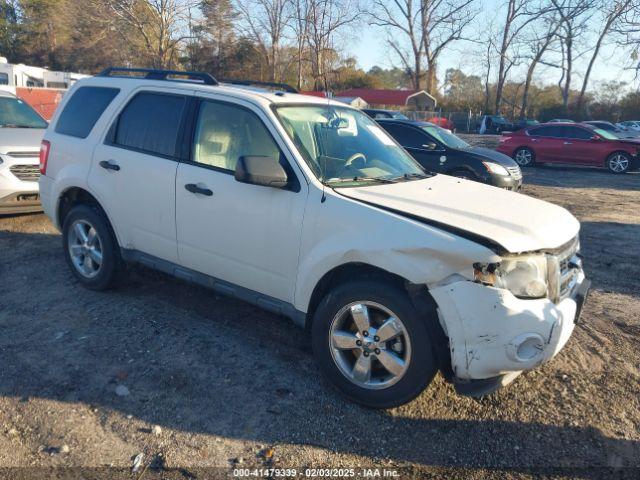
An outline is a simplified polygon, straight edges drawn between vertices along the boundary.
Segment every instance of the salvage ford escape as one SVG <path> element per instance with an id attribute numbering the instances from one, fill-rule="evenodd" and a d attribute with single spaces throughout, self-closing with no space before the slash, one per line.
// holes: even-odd
<path id="1" fill-rule="evenodd" d="M 371 407 L 385 408 L 403 404 L 417 396 L 439 371 L 463 394 L 480 395 L 493 391 L 558 354 L 571 335 L 588 289 L 579 254 L 579 222 L 563 208 L 532 198 L 463 179 L 426 172 L 368 116 L 341 103 L 289 93 L 219 83 L 208 74 L 112 68 L 75 84 L 54 117 L 42 143 L 40 188 L 44 210 L 62 232 L 65 257 L 74 275 L 88 288 L 101 290 L 113 286 L 122 273 L 124 262 L 135 261 L 244 300 L 290 318 L 309 331 L 319 368 L 347 397 Z"/>

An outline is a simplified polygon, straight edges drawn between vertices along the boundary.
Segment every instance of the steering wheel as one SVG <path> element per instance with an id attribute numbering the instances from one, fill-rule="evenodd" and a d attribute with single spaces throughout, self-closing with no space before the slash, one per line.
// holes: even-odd
<path id="1" fill-rule="evenodd" d="M 345 168 L 351 166 L 354 161 L 359 158 L 362 158 L 365 164 L 367 160 L 364 154 L 363 154 L 359 152 L 350 156 L 346 161 L 344 165 Z"/>

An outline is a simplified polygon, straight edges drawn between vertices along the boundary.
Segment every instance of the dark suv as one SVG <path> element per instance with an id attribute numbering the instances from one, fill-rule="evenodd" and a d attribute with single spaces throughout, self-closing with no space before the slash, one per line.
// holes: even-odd
<path id="1" fill-rule="evenodd" d="M 380 125 L 390 134 L 427 170 L 473 180 L 499 187 L 518 191 L 522 185 L 522 173 L 516 162 L 506 155 L 489 149 L 471 146 L 455 135 L 440 127 L 428 122 L 405 120 L 377 120 Z"/>

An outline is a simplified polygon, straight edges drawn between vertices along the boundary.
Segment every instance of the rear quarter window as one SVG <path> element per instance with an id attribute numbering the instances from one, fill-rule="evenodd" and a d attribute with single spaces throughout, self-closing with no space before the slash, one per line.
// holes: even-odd
<path id="1" fill-rule="evenodd" d="M 55 128 L 55 132 L 63 135 L 67 135 L 79 138 L 85 138 L 89 135 L 95 124 L 114 98 L 118 94 L 120 90 L 115 88 L 95 87 L 81 87 L 73 93 L 73 95 L 66 104 L 59 118 Z"/>

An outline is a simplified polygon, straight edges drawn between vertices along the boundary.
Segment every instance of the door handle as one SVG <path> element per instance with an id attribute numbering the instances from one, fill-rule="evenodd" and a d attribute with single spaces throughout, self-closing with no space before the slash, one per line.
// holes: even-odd
<path id="1" fill-rule="evenodd" d="M 572 142 L 564 142 L 564 145 L 572 145 Z"/>
<path id="2" fill-rule="evenodd" d="M 214 194 L 213 193 L 210 189 L 206 188 L 199 187 L 198 185 L 194 184 L 190 183 L 192 184 L 186 184 L 185 187 L 186 190 L 194 194 L 201 194 L 207 196 L 211 196 Z"/>
<path id="3" fill-rule="evenodd" d="M 118 171 L 120 170 L 120 166 L 116 164 L 111 160 L 108 161 L 104 160 L 99 162 L 99 165 L 103 168 L 109 170 Z"/>

